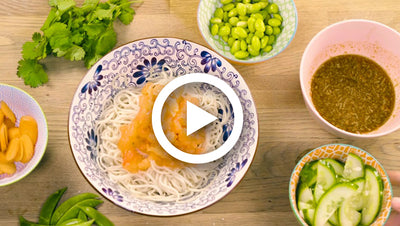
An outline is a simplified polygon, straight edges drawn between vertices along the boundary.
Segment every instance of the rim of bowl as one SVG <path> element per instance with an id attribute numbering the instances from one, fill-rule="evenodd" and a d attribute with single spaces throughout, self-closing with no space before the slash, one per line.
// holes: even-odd
<path id="1" fill-rule="evenodd" d="M 303 77 L 304 77 L 303 71 L 305 66 L 303 65 L 305 64 L 304 59 L 310 50 L 312 45 L 316 42 L 317 38 L 327 31 L 333 27 L 339 26 L 343 24 L 352 23 L 358 23 L 360 22 L 365 23 L 369 23 L 384 27 L 384 28 L 388 29 L 393 32 L 398 36 L 400 41 L 400 33 L 392 28 L 382 23 L 376 21 L 365 19 L 349 19 L 334 23 L 326 27 L 318 32 L 311 40 L 308 44 L 302 56 L 300 66 L 300 82 L 302 94 L 304 98 L 303 98 L 306 102 L 310 108 L 310 109 L 315 116 L 327 126 L 331 129 L 347 137 L 360 138 L 374 138 L 386 135 L 392 133 L 400 128 L 400 124 L 389 130 L 378 133 L 370 134 L 371 133 L 362 134 L 352 133 L 339 128 L 333 125 L 322 117 L 313 104 L 312 100 L 306 92 L 305 85 L 308 81 L 304 81 Z"/>
<path id="2" fill-rule="evenodd" d="M 17 182 L 21 180 L 30 174 L 37 166 L 41 161 L 46 151 L 48 142 L 48 126 L 46 116 L 43 110 L 40 105 L 36 100 L 36 99 L 32 97 L 29 93 L 22 89 L 15 86 L 3 83 L 0 83 L 0 86 L 6 86 L 15 89 L 20 92 L 24 95 L 28 96 L 38 107 L 43 116 L 45 128 L 45 140 L 43 150 L 37 162 L 34 163 L 28 170 L 26 166 L 25 166 L 22 171 L 26 170 L 24 173 L 12 180 L 6 183 L 1 183 L 0 186 L 6 186 Z"/>
<path id="3" fill-rule="evenodd" d="M 302 160 L 313 152 L 324 147 L 335 145 L 345 146 L 346 147 L 351 147 L 360 150 L 364 152 L 376 162 L 382 169 L 385 174 L 386 177 L 389 185 L 390 196 L 393 197 L 393 191 L 391 182 L 386 170 L 385 169 L 381 163 L 372 155 L 368 152 L 361 148 L 353 145 L 340 143 L 330 143 L 332 144 L 328 144 L 322 145 L 313 149 L 309 151 L 301 157 L 301 158 L 296 164 L 292 171 L 290 178 L 289 185 L 289 197 L 290 205 L 294 214 L 295 214 L 296 218 L 302 225 L 307 226 L 309 225 L 305 223 L 305 222 L 303 218 L 299 216 L 299 212 L 297 209 L 297 205 L 296 207 L 297 201 L 291 199 L 291 189 L 292 187 L 290 182 L 293 180 L 293 177 L 295 173 L 296 168 L 304 161 Z M 386 223 L 389 217 L 391 212 L 391 208 L 389 208 L 388 212 L 388 216 L 385 220 L 384 224 Z M 296 183 L 296 191 L 297 193 L 297 187 L 298 183 Z M 381 211 L 382 209 L 384 207 L 381 207 Z M 301 169 L 302 170 L 303 166 Z"/>
<path id="4" fill-rule="evenodd" d="M 294 38 L 297 31 L 298 23 L 298 14 L 296 6 L 294 0 L 290 0 L 294 10 L 295 14 L 295 25 L 294 30 L 289 40 L 282 49 L 275 54 L 265 58 L 262 58 L 256 61 L 241 60 L 234 58 L 228 56 L 215 47 L 214 46 L 205 36 L 202 31 L 200 27 L 199 12 L 200 14 L 200 6 L 203 1 L 208 1 L 206 0 L 200 0 L 200 1 L 197 8 L 197 26 L 203 39 L 213 51 L 217 53 L 223 57 L 227 60 L 234 63 L 247 65 L 260 63 L 267 60 L 272 58 L 278 55 L 282 52 L 287 48 Z"/>
<path id="5" fill-rule="evenodd" d="M 259 119 L 257 113 L 257 109 L 255 108 L 256 111 L 257 133 L 255 146 L 254 153 L 251 160 L 248 165 L 244 170 L 243 177 L 239 178 L 237 183 L 231 186 L 230 190 L 224 194 L 218 199 L 198 209 L 184 213 L 182 213 L 171 215 L 163 215 L 140 212 L 129 208 L 125 206 L 121 205 L 114 200 L 104 194 L 102 190 L 94 184 L 92 182 L 85 174 L 78 163 L 77 159 L 75 157 L 74 150 L 71 144 L 70 131 L 70 119 L 71 111 L 68 112 L 68 120 L 67 124 L 68 142 L 74 160 L 80 172 L 83 177 L 93 189 L 113 204 L 120 208 L 124 209 L 133 213 L 140 214 L 146 216 L 165 217 L 169 217 L 182 216 L 197 212 L 205 209 L 215 204 L 220 201 L 228 195 L 242 182 L 249 170 L 255 158 L 254 158 L 258 150 L 259 140 Z M 158 39 L 170 39 L 185 40 L 198 45 L 204 48 L 208 49 L 221 56 L 218 52 L 202 44 L 200 44 L 189 39 L 185 39 L 177 37 L 167 36 L 153 36 L 151 37 L 141 38 L 130 41 L 117 46 L 112 50 L 97 61 L 92 67 L 98 63 L 102 59 L 107 55 L 112 52 L 119 48 L 129 44 L 143 40 Z M 76 91 L 78 89 L 85 78 L 86 74 L 81 79 L 76 87 Z M 72 107 L 73 103 L 73 99 L 75 98 L 75 94 L 74 94 L 71 101 L 70 108 Z M 236 70 L 236 69 L 225 57 L 224 59 Z M 255 107 L 255 101 L 253 97 L 250 93 L 252 99 Z M 244 83 L 250 91 L 250 89 L 246 82 Z M 240 75 L 244 81 L 243 75 Z M 90 68 L 87 73 L 92 69 Z"/>

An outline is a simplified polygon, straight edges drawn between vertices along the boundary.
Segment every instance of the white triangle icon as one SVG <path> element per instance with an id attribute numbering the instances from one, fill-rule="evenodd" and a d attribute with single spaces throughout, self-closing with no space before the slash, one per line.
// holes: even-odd
<path id="1" fill-rule="evenodd" d="M 215 116 L 207 112 L 193 104 L 188 101 L 187 102 L 187 136 L 188 136 L 205 126 L 217 119 Z"/>

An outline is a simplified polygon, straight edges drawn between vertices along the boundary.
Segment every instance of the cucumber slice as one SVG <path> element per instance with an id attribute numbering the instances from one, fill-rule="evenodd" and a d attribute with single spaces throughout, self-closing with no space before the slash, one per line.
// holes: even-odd
<path id="1" fill-rule="evenodd" d="M 351 180 L 365 176 L 364 175 L 364 164 L 361 158 L 358 156 L 352 153 L 349 153 L 344 166 L 343 177 L 347 179 Z"/>
<path id="2" fill-rule="evenodd" d="M 332 225 L 336 226 L 339 225 L 338 214 L 337 216 L 337 211 L 329 218 L 328 222 Z"/>
<path id="3" fill-rule="evenodd" d="M 344 168 L 344 164 L 334 159 L 327 158 L 327 159 L 323 160 L 325 161 L 330 165 L 332 166 L 335 172 L 338 176 L 342 176 L 343 174 Z"/>
<path id="4" fill-rule="evenodd" d="M 319 160 L 317 164 L 317 179 L 316 184 L 314 190 L 314 199 L 317 204 L 318 202 L 321 197 L 325 192 L 326 191 L 336 183 L 336 177 L 334 169 L 323 160 Z"/>
<path id="5" fill-rule="evenodd" d="M 360 223 L 361 219 L 361 213 L 357 211 L 353 208 L 353 204 L 351 199 L 346 199 L 338 210 L 338 220 L 340 225 L 343 226 L 356 226 Z"/>
<path id="6" fill-rule="evenodd" d="M 383 183 L 381 178 L 378 172 L 372 167 L 366 164 L 365 169 L 365 182 L 363 196 L 364 201 L 362 210 L 361 223 L 363 225 L 370 225 L 375 219 L 381 209 L 383 192 Z"/>
<path id="7" fill-rule="evenodd" d="M 304 209 L 313 209 L 315 208 L 314 199 L 312 192 L 312 191 L 306 184 L 302 183 L 301 183 L 298 188 L 297 198 L 298 196 L 297 204 L 298 208 L 300 211 Z"/>
<path id="8" fill-rule="evenodd" d="M 315 209 L 305 209 L 303 210 L 304 218 L 307 224 L 312 225 L 313 220 L 314 222 L 314 217 Z"/>
<path id="9" fill-rule="evenodd" d="M 306 184 L 308 187 L 312 187 L 316 182 L 317 178 L 317 162 L 319 161 L 311 161 L 313 162 L 306 163 L 300 173 L 300 178 L 301 182 Z"/>
<path id="10" fill-rule="evenodd" d="M 335 212 L 345 199 L 347 199 L 355 194 L 357 190 L 357 186 L 351 183 L 338 183 L 329 189 L 321 198 L 319 202 L 315 211 L 314 220 L 314 225 L 317 226 L 325 225 L 329 219 Z"/>
<path id="11" fill-rule="evenodd" d="M 364 199 L 363 196 L 364 187 L 365 183 L 365 179 L 363 178 L 359 178 L 357 179 L 352 181 L 352 183 L 358 186 L 357 191 L 358 192 L 354 195 L 356 196 L 351 197 L 352 202 L 351 203 L 351 207 L 356 210 L 358 211 L 362 210 L 363 206 Z"/>

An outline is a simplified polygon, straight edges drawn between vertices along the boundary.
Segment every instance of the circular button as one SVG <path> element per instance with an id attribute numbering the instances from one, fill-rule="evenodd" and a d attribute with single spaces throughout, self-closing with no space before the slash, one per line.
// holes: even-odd
<path id="1" fill-rule="evenodd" d="M 175 158 L 181 161 L 194 164 L 199 164 L 211 162 L 222 157 L 232 149 L 240 137 L 243 125 L 243 110 L 239 99 L 235 92 L 227 83 L 215 76 L 202 73 L 195 73 L 178 77 L 167 84 L 160 92 L 155 101 L 152 112 L 152 122 L 153 130 L 157 140 L 166 152 Z M 234 123 L 232 131 L 228 138 L 220 147 L 213 151 L 202 154 L 192 154 L 184 152 L 175 147 L 168 139 L 164 133 L 161 122 L 161 116 L 163 107 L 165 102 L 171 93 L 178 88 L 189 83 L 207 83 L 216 87 L 226 95 L 232 106 L 234 114 Z"/>

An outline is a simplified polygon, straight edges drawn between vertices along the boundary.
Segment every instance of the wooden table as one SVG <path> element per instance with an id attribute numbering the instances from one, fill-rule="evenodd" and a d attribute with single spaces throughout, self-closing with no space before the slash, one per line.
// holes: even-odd
<path id="1" fill-rule="evenodd" d="M 302 54 L 307 44 L 315 34 L 328 25 L 345 19 L 360 18 L 376 20 L 400 31 L 400 5 L 398 0 L 357 0 L 349 1 L 297 0 L 296 5 L 298 12 L 299 22 L 296 35 L 290 46 L 278 56 L 263 63 L 250 66 L 234 65 L 246 81 L 256 102 L 259 120 L 260 131 L 258 150 L 250 169 L 241 183 L 227 196 L 215 204 L 203 210 L 187 215 L 175 217 L 153 217 L 132 213 L 114 205 L 107 200 L 99 209 L 117 225 L 298 225 L 288 201 L 288 181 L 297 157 L 305 150 L 329 143 L 338 142 L 356 145 L 370 152 L 382 163 L 387 170 L 400 170 L 400 131 L 391 134 L 378 139 L 359 141 L 344 140 L 326 132 L 312 119 L 305 107 L 299 85 L 299 67 Z M 73 158 L 68 140 L 67 127 L 69 109 L 73 95 L 81 79 L 87 71 L 82 62 L 73 62 L 52 57 L 45 60 L 50 82 L 40 88 L 30 88 L 16 75 L 17 63 L 21 57 L 21 48 L 24 42 L 30 40 L 33 32 L 38 31 L 46 18 L 50 8 L 47 0 L 1 0 L 0 5 L 0 82 L 20 87 L 29 93 L 39 102 L 47 117 L 49 130 L 49 138 L 46 154 L 36 169 L 27 177 L 17 183 L 4 187 L 0 187 L 0 225 L 17 225 L 18 216 L 22 215 L 31 220 L 37 219 L 41 206 L 50 193 L 68 185 L 67 197 L 83 192 L 96 192 L 81 174 Z M 196 14 L 199 0 L 144 0 L 141 5 L 135 7 L 137 13 L 132 24 L 126 26 L 120 23 L 115 24 L 119 45 L 135 40 L 155 36 L 178 37 L 206 45 L 197 27 Z M 397 187 L 394 194 L 400 195 Z"/>

